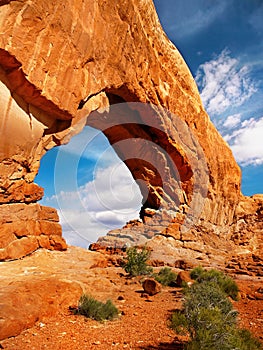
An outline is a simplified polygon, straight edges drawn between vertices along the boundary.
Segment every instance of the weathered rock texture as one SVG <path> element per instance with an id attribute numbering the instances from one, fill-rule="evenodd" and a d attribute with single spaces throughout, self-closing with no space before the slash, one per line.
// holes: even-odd
<path id="1" fill-rule="evenodd" d="M 99 265 L 107 266 L 108 262 L 101 254 L 94 252 L 90 252 L 80 248 L 72 247 L 65 252 L 49 251 L 42 249 L 21 260 L 6 262 L 2 262 L 0 266 L 0 278 L 1 282 L 0 299 L 0 340 L 19 334 L 21 331 L 34 325 L 35 322 L 44 320 L 45 318 L 67 309 L 70 306 L 76 306 L 80 297 L 83 292 L 94 293 L 94 288 L 108 292 L 113 289 L 109 280 L 107 280 L 107 273 L 102 271 Z"/>
<path id="2" fill-rule="evenodd" d="M 21 203 L 17 204 L 2 204 L 0 207 L 1 231 L 0 240 L 0 261 L 12 259 L 17 259 L 23 257 L 40 248 L 44 248 L 54 250 L 65 250 L 67 246 L 62 236 L 62 232 L 60 224 L 58 223 L 59 219 L 56 210 L 48 207 L 41 206 L 38 204 L 28 204 Z"/>
<path id="3" fill-rule="evenodd" d="M 104 244 L 122 245 L 124 241 L 119 236 L 126 236 L 124 242 L 142 242 L 136 236 L 168 240 L 177 246 L 180 241 L 184 248 L 198 252 L 206 248 L 203 238 L 209 231 L 209 237 L 217 236 L 217 243 L 206 243 L 217 251 L 229 238 L 231 247 L 236 247 L 245 235 L 245 246 L 239 252 L 258 255 L 262 241 L 259 215 L 262 207 L 262 198 L 246 199 L 240 193 L 240 171 L 229 148 L 215 129 L 204 109 L 194 80 L 179 52 L 167 38 L 161 27 L 151 0 L 96 0 L 47 2 L 42 0 L 9 1 L 0 1 L 0 65 L 1 143 L 0 147 L 1 189 L 0 202 L 9 207 L 11 218 L 16 209 L 14 202 L 32 206 L 44 194 L 33 182 L 39 167 L 39 161 L 46 151 L 67 141 L 87 124 L 101 129 L 128 167 L 135 179 L 139 180 L 143 197 L 141 216 L 145 224 L 143 228 L 130 227 L 106 238 Z M 183 235 L 188 231 L 180 229 L 188 221 L 192 230 L 186 239 Z M 7 235 L 16 235 L 15 230 L 10 228 Z M 12 243 L 6 239 L 5 251 Z M 160 110 L 145 103 L 164 108 Z M 251 224 L 258 232 L 255 236 Z M 120 105 L 124 100 L 130 104 Z M 53 232 L 53 227 L 46 236 Z"/>

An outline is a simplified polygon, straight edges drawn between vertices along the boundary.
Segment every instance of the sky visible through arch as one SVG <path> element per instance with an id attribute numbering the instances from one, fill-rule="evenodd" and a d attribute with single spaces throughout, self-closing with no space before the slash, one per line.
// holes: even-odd
<path id="1" fill-rule="evenodd" d="M 182 54 L 197 82 L 203 103 L 211 119 L 230 146 L 243 172 L 242 191 L 247 195 L 263 192 L 263 20 L 263 1 L 257 0 L 154 0 L 158 15 L 166 33 Z M 105 137 L 95 129 L 85 128 L 82 133 L 74 137 L 68 145 L 49 151 L 42 160 L 39 174 L 35 181 L 45 188 L 45 196 L 41 204 L 58 208 L 63 230 L 63 235 L 69 244 L 85 247 L 112 228 L 122 227 L 126 221 L 138 217 L 141 200 L 141 196 L 138 188 L 125 165 L 118 159 Z"/>

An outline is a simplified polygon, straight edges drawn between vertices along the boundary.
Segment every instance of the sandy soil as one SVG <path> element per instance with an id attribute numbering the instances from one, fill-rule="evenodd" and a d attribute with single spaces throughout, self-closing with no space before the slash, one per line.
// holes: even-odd
<path id="1" fill-rule="evenodd" d="M 30 329 L 22 332 L 19 336 L 5 340 L 1 344 L 2 348 L 8 350 L 38 350 L 42 349 L 57 350 L 67 350 L 98 349 L 104 350 L 113 349 L 160 349 L 182 349 L 182 337 L 177 337 L 173 331 L 168 327 L 168 320 L 172 310 L 181 307 L 181 294 L 179 288 L 163 288 L 162 292 L 152 297 L 145 297 L 142 293 L 142 289 L 138 280 L 130 281 L 121 276 L 118 280 L 114 273 L 115 279 L 111 279 L 116 288 L 112 299 L 122 314 L 118 320 L 101 323 L 80 316 L 74 315 L 67 309 L 63 310 L 55 317 L 43 319 Z M 263 342 L 263 300 L 253 300 L 246 298 L 234 303 L 235 308 L 240 312 L 241 325 L 249 329 Z M 262 286 L 262 281 L 242 280 L 238 282 L 242 287 L 243 296 L 258 287 Z M 117 300 L 121 296 L 124 300 Z"/>
<path id="2" fill-rule="evenodd" d="M 0 325 L 6 323 L 10 329 L 16 324 L 20 324 L 24 330 L 29 316 L 35 315 L 30 327 L 15 337 L 11 337 L 0 342 L 0 348 L 7 350 L 74 350 L 97 349 L 101 350 L 116 349 L 159 349 L 182 349 L 182 341 L 187 340 L 179 337 L 169 328 L 169 317 L 173 309 L 181 308 L 182 296 L 180 288 L 163 288 L 160 293 L 150 297 L 143 293 L 139 278 L 127 279 L 123 269 L 112 265 L 112 258 L 96 252 L 90 252 L 80 248 L 71 247 L 65 252 L 40 250 L 21 260 L 0 263 L 1 300 L 0 317 Z M 263 342 L 263 303 L 262 296 L 263 278 L 239 276 L 237 280 L 239 285 L 241 298 L 238 302 L 233 302 L 234 306 L 240 313 L 240 325 L 247 328 Z M 117 320 L 101 323 L 74 314 L 70 311 L 70 307 L 76 307 L 82 290 L 103 302 L 110 298 L 120 311 L 121 315 Z M 52 305 L 55 313 L 48 312 Z M 8 309 L 4 309 L 4 305 L 11 305 Z M 7 315 L 4 310 L 9 310 Z"/>

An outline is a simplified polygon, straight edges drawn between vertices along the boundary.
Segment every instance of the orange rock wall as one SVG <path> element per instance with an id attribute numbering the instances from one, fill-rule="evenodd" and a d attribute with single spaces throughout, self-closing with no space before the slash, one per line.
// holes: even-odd
<path id="1" fill-rule="evenodd" d="M 210 121 L 204 109 L 194 80 L 180 53 L 168 39 L 162 29 L 151 0 L 114 0 L 54 1 L 33 0 L 16 1 L 0 0 L 0 107 L 1 111 L 0 148 L 0 167 L 1 171 L 0 202 L 10 207 L 10 213 L 16 209 L 13 203 L 35 203 L 43 194 L 40 188 L 32 184 L 39 167 L 39 162 L 45 151 L 68 141 L 87 124 L 102 129 L 121 158 L 125 159 L 129 149 L 116 146 L 119 141 L 125 139 L 133 140 L 140 137 L 158 145 L 164 151 L 156 152 L 156 147 L 149 147 L 147 161 L 136 162 L 132 160 L 125 162 L 136 180 L 140 178 L 146 181 L 149 193 L 145 198 L 144 211 L 148 208 L 158 209 L 161 204 L 167 209 L 176 208 L 187 213 L 193 196 L 194 174 L 198 168 L 199 156 L 191 146 L 190 135 L 188 140 L 181 128 L 181 145 L 176 142 L 178 133 L 176 117 L 194 135 L 203 152 L 208 171 L 207 194 L 199 190 L 197 205 L 202 206 L 199 218 L 203 223 L 223 228 L 233 222 L 236 209 L 241 198 L 240 189 L 240 171 L 229 148 Z M 144 115 L 138 107 L 139 122 L 130 128 L 109 128 L 115 123 L 111 113 L 93 111 L 113 109 L 118 101 L 149 103 L 167 109 L 169 113 L 156 112 Z M 154 170 L 151 165 L 155 157 L 164 171 L 160 182 L 157 175 L 150 176 Z M 176 167 L 181 178 L 181 192 L 177 189 L 172 167 Z M 144 150 L 136 149 L 138 158 L 142 157 Z M 152 123 L 154 127 L 146 129 L 141 127 Z M 192 155 L 193 161 L 189 161 L 188 153 Z M 169 156 L 175 164 L 170 163 Z M 11 236 L 14 230 L 10 228 Z"/>

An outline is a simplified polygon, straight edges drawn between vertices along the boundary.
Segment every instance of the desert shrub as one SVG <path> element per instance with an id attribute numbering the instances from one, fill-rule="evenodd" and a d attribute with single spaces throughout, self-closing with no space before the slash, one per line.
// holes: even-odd
<path id="1" fill-rule="evenodd" d="M 111 320 L 117 317 L 119 312 L 118 310 L 112 302 L 111 300 L 107 300 L 106 303 L 101 302 L 97 300 L 92 297 L 85 294 L 83 294 L 80 298 L 79 302 L 78 307 L 75 313 L 80 314 L 92 319 L 99 321 L 107 320 Z"/>
<path id="2" fill-rule="evenodd" d="M 210 331 L 206 329 L 202 329 L 204 330 L 199 331 L 198 337 L 190 341 L 187 345 L 187 350 L 262 350 L 262 345 L 250 335 L 250 338 L 246 340 L 242 339 L 237 332 L 233 329 L 226 329 L 224 333 L 220 333 L 223 335 L 220 340 L 218 338 L 216 343 L 214 340 L 214 334 Z"/>
<path id="3" fill-rule="evenodd" d="M 145 246 L 143 249 L 139 249 L 135 247 L 134 247 L 127 249 L 127 260 L 124 264 L 123 267 L 124 269 L 129 275 L 133 277 L 143 275 L 147 275 L 151 273 L 152 272 L 152 268 L 151 267 L 147 265 L 147 260 L 148 260 L 150 256 L 150 252 Z"/>
<path id="4" fill-rule="evenodd" d="M 179 311 L 172 316 L 171 322 L 171 326 L 174 330 L 182 332 L 183 331 L 189 333 L 191 338 L 197 337 L 200 332 L 205 328 L 209 329 L 209 333 L 217 333 L 221 328 L 224 329 L 225 327 L 234 325 L 236 321 L 237 312 L 233 310 L 231 302 L 226 297 L 223 291 L 216 285 L 209 282 L 205 282 L 200 284 L 196 283 L 189 288 L 184 289 L 185 297 L 183 304 L 183 311 Z"/>
<path id="5" fill-rule="evenodd" d="M 164 267 L 158 273 L 153 275 L 154 279 L 163 285 L 166 286 L 171 286 L 175 285 L 177 275 L 170 269 L 172 268 Z"/>
<path id="6" fill-rule="evenodd" d="M 197 267 L 196 267 L 190 271 L 190 277 L 195 280 L 199 280 L 198 279 L 202 274 L 204 271 L 203 267 L 199 266 Z"/>
<path id="7" fill-rule="evenodd" d="M 246 329 L 237 329 L 232 340 L 232 349 L 249 350 L 262 350 L 263 348 L 262 344 Z"/>
<path id="8" fill-rule="evenodd" d="M 204 282 L 199 284 L 197 283 L 193 284 L 192 286 L 185 289 L 184 290 L 185 297 L 184 306 L 186 309 L 187 313 L 191 314 L 200 308 L 204 308 L 211 309 L 215 308 L 219 309 L 222 314 L 226 315 L 230 313 L 233 308 L 231 303 L 219 286 L 211 282 Z"/>
<path id="9" fill-rule="evenodd" d="M 216 283 L 213 279 L 204 280 L 200 283 L 195 283 L 190 287 L 183 289 L 184 297 L 183 306 L 182 310 L 178 310 L 172 314 L 170 325 L 178 334 L 189 334 L 189 342 L 186 346 L 187 350 L 250 350 L 262 349 L 260 343 L 246 330 L 237 329 L 237 311 L 233 310 L 233 307 L 221 285 Z"/>
<path id="10" fill-rule="evenodd" d="M 205 282 L 209 282 L 217 284 L 221 289 L 223 291 L 234 300 L 238 300 L 238 287 L 235 281 L 230 277 L 226 275 L 222 272 L 214 269 L 208 270 L 206 270 L 201 267 L 195 267 L 190 273 L 191 278 L 195 280 L 200 283 Z"/>

